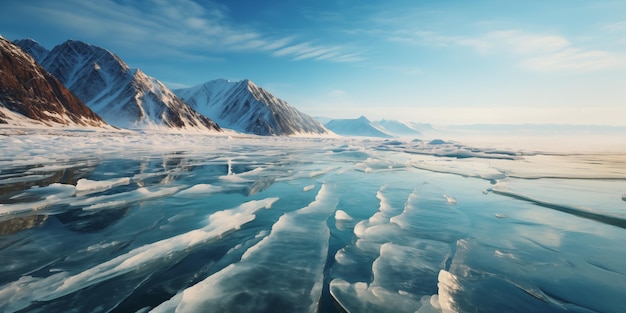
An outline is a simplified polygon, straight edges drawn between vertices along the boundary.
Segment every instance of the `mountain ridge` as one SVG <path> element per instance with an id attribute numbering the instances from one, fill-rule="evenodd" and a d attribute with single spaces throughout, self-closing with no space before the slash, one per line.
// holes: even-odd
<path id="1" fill-rule="evenodd" d="M 221 131 L 220 127 L 212 120 L 198 113 L 177 97 L 162 83 L 156 79 L 145 74 L 139 69 L 132 69 L 118 56 L 106 49 L 75 40 L 69 40 L 56 46 L 41 59 L 41 64 L 45 68 L 78 97 L 109 123 L 119 127 L 128 128 L 138 128 L 161 127 L 202 131 Z M 19 41 L 23 44 L 33 44 L 29 41 Z"/>
<path id="2" fill-rule="evenodd" d="M 108 127 L 107 123 L 103 120 L 68 89 L 64 87 L 62 83 L 35 61 L 34 57 L 24 51 L 18 46 L 0 36 L 0 124 L 8 124 L 26 126 L 35 124 L 47 126 L 69 126 Z"/>
<path id="3" fill-rule="evenodd" d="M 395 137 L 385 130 L 380 128 L 364 116 L 360 116 L 359 118 L 353 119 L 333 119 L 325 124 L 326 127 L 337 134 L 345 136 L 360 136 L 369 137 L 390 138 Z"/>
<path id="4" fill-rule="evenodd" d="M 276 97 L 264 89 L 258 86 L 249 79 L 234 82 L 224 79 L 216 79 L 189 88 L 175 89 L 175 93 L 192 107 L 203 114 L 212 118 L 224 127 L 236 130 L 241 132 L 267 136 L 308 134 L 321 135 L 331 134 L 323 125 L 310 116 L 303 113 L 283 100 Z"/>

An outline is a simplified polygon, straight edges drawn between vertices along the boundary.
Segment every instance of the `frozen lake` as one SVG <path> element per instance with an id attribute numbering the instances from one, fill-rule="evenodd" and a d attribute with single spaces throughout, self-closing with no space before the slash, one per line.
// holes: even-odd
<path id="1" fill-rule="evenodd" d="M 0 137 L 0 312 L 618 312 L 626 312 L 626 159 L 623 153 L 607 151 L 551 151 L 527 148 L 464 144 L 445 141 L 210 136 L 148 133 L 108 133 L 85 131 L 46 131 L 7 132 Z"/>

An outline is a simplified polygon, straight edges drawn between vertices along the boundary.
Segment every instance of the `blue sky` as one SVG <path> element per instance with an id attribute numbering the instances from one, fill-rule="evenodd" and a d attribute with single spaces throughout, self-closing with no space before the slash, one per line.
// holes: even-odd
<path id="1" fill-rule="evenodd" d="M 131 67 L 137 67 L 171 87 L 190 86 L 218 78 L 237 80 L 247 78 L 308 114 L 339 118 L 354 118 L 364 114 L 371 119 L 397 119 L 438 124 L 506 123 L 537 123 L 626 125 L 626 0 L 483 1 L 329 1 L 243 1 L 142 0 L 136 1 L 108 0 L 2 0 L 0 4 L 0 35 L 12 40 L 29 37 L 50 48 L 68 39 L 80 40 L 106 48 L 122 57 Z"/>

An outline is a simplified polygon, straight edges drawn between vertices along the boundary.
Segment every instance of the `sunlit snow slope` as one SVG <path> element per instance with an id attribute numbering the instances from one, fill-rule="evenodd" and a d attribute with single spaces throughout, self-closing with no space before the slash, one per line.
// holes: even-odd
<path id="1" fill-rule="evenodd" d="M 218 122 L 222 127 L 236 130 L 241 132 L 262 135 L 285 135 L 308 134 L 322 135 L 329 134 L 328 130 L 313 118 L 301 112 L 286 102 L 277 98 L 264 89 L 259 87 L 249 80 L 244 80 L 237 82 L 232 82 L 223 79 L 219 79 L 189 88 L 175 90 L 176 94 L 199 112 Z"/>
<path id="2" fill-rule="evenodd" d="M 325 126 L 337 134 L 347 136 L 354 136 L 375 137 L 390 138 L 394 136 L 388 132 L 383 128 L 376 125 L 364 116 L 362 116 L 356 119 L 334 119 L 326 123 Z"/>

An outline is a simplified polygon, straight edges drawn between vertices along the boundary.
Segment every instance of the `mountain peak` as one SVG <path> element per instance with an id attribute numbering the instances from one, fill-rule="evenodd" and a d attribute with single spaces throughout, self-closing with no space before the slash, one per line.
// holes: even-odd
<path id="1" fill-rule="evenodd" d="M 41 64 L 47 69 L 79 98 L 106 120 L 115 126 L 131 128 L 153 126 L 205 131 L 220 131 L 219 126 L 209 119 L 201 115 L 186 104 L 162 83 L 146 74 L 139 69 L 132 69 L 119 57 L 106 49 L 77 40 L 68 40 L 51 50 Z"/>
<path id="2" fill-rule="evenodd" d="M 93 48 L 96 47 L 89 44 L 79 40 L 68 39 L 59 46 L 63 46 L 80 47 L 86 47 Z"/>
<path id="3" fill-rule="evenodd" d="M 21 48 L 25 52 L 34 58 L 37 62 L 41 62 L 50 51 L 44 47 L 36 41 L 30 38 L 25 38 L 27 39 L 23 39 L 15 40 L 13 43 Z"/>
<path id="4" fill-rule="evenodd" d="M 334 119 L 325 124 L 326 127 L 337 134 L 341 135 L 352 136 L 381 137 L 384 138 L 389 138 L 393 136 L 382 129 L 381 129 L 368 120 L 365 116 L 360 116 L 359 118 L 353 119 Z"/>
<path id="5" fill-rule="evenodd" d="M 14 44 L 22 43 L 31 44 L 35 44 L 40 45 L 40 43 L 35 40 L 31 38 L 25 38 L 23 39 L 19 39 L 14 41 Z M 2 38 L 1 35 L 0 38 Z"/>
<path id="6" fill-rule="evenodd" d="M 237 82 L 232 82 L 222 79 L 218 79 L 193 87 L 175 90 L 176 94 L 203 114 L 215 120 L 223 127 L 247 133 L 263 135 L 324 134 L 329 134 L 328 130 L 320 123 L 311 117 L 299 111 L 284 101 L 274 96 L 248 79 L 244 79 Z"/>
<path id="7" fill-rule="evenodd" d="M 252 91 L 253 90 L 255 89 L 259 89 L 259 87 L 253 82 L 249 79 L 244 79 L 239 82 L 239 83 L 242 87 L 247 88 Z"/>
<path id="8" fill-rule="evenodd" d="M 46 125 L 59 125 L 66 126 L 75 125 L 103 127 L 107 124 L 49 73 L 30 56 L 16 45 L 4 39 L 0 39 L 0 51 L 2 55 L 0 59 L 0 111 L 0 123 L 7 123 L 11 121 L 18 124 L 25 120 L 29 123 L 42 123 Z"/>

